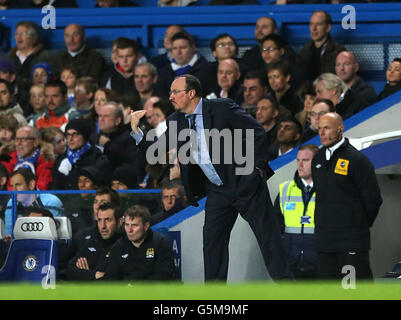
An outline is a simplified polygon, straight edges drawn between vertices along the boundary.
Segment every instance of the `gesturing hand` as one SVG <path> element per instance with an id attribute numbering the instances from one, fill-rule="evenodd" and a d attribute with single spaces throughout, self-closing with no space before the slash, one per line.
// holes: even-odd
<path id="1" fill-rule="evenodd" d="M 146 114 L 146 110 L 140 110 L 138 111 L 131 111 L 130 118 L 131 128 L 132 130 L 135 134 L 138 133 L 138 128 L 140 119 Z"/>

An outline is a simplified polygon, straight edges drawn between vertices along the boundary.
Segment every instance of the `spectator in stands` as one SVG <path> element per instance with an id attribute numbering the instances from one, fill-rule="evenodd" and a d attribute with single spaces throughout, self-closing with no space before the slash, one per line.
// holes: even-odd
<path id="1" fill-rule="evenodd" d="M 54 127 L 50 127 L 48 128 L 43 128 L 41 131 L 42 140 L 52 145 L 53 147 L 53 151 L 55 155 L 56 159 L 64 154 L 67 146 L 65 137 L 64 133 L 61 129 Z"/>
<path id="2" fill-rule="evenodd" d="M 355 94 L 349 90 L 345 82 L 336 75 L 331 73 L 324 73 L 314 80 L 314 84 L 316 92 L 316 98 L 323 98 L 328 99 L 332 101 L 335 107 L 336 112 L 344 119 L 348 118 L 367 107 L 369 105 L 366 101 L 364 96 L 360 96 Z"/>
<path id="3" fill-rule="evenodd" d="M 310 125 L 307 126 L 303 132 L 300 142 L 301 145 L 314 137 L 318 135 L 319 125 L 319 121 L 321 117 L 327 113 L 335 111 L 335 108 L 331 100 L 322 98 L 318 98 L 312 106 L 310 114 Z"/>
<path id="4" fill-rule="evenodd" d="M 243 57 L 243 62 L 247 70 L 255 70 L 260 69 L 264 67 L 264 62 L 261 55 L 262 39 L 267 36 L 273 34 L 277 34 L 278 30 L 276 22 L 273 18 L 269 17 L 262 17 L 257 20 L 255 27 L 254 34 L 258 44 L 250 49 L 246 51 Z M 296 53 L 289 45 L 285 44 L 284 49 L 283 58 L 291 63 L 296 63 Z"/>
<path id="5" fill-rule="evenodd" d="M 46 107 L 45 90 L 45 88 L 43 84 L 35 84 L 37 85 L 32 85 L 29 91 L 30 93 L 30 105 L 33 112 L 30 116 L 25 119 L 27 120 L 29 125 L 34 126 L 35 123 L 37 119 L 41 116 L 42 116 L 45 111 Z"/>
<path id="6" fill-rule="evenodd" d="M 131 0 L 96 0 L 97 3 L 95 7 L 107 8 L 116 7 L 135 7 L 139 5 L 135 2 Z"/>
<path id="7" fill-rule="evenodd" d="M 0 161 L 0 191 L 7 191 L 7 187 L 9 176 L 9 174 L 7 169 Z M 5 211 L 7 206 L 7 202 L 8 202 L 11 196 L 8 194 L 0 194 L 0 217 L 3 221 L 4 223 L 5 219 Z"/>
<path id="8" fill-rule="evenodd" d="M 23 109 L 21 107 L 18 102 L 15 102 L 13 90 L 12 86 L 8 81 L 0 79 L 0 115 L 8 114 L 12 114 L 18 121 L 22 125 L 26 125 L 27 123 L 23 113 Z"/>
<path id="9" fill-rule="evenodd" d="M 17 85 L 19 89 L 28 88 L 30 83 L 32 69 L 35 64 L 39 62 L 46 62 L 51 63 L 52 59 L 50 53 L 43 49 L 43 45 L 40 41 L 39 36 L 39 26 L 35 23 L 31 21 L 21 21 L 17 23 L 14 36 L 16 47 L 12 49 L 8 56 L 8 57 L 14 64 L 16 72 Z"/>
<path id="10" fill-rule="evenodd" d="M 45 89 L 46 109 L 43 115 L 37 118 L 35 123 L 35 127 L 40 130 L 40 129 L 49 127 L 54 126 L 62 129 L 63 130 L 65 126 L 69 119 L 67 113 L 70 107 L 68 103 L 67 88 L 65 84 L 60 80 L 51 80 L 45 85 Z"/>
<path id="11" fill-rule="evenodd" d="M 290 71 L 290 67 L 288 62 L 284 60 L 279 60 L 270 64 L 267 69 L 268 80 L 273 95 L 278 103 L 286 108 L 294 115 L 303 110 L 303 106 L 302 102 L 295 89 L 291 86 L 290 82 L 291 76 Z"/>
<path id="12" fill-rule="evenodd" d="M 256 119 L 263 127 L 266 133 L 267 139 L 270 145 L 276 141 L 277 133 L 277 126 L 276 124 L 279 113 L 279 107 L 277 102 L 269 93 L 259 100 L 257 104 Z"/>
<path id="13" fill-rule="evenodd" d="M 238 62 L 240 71 L 242 66 L 238 58 L 238 46 L 234 38 L 230 35 L 226 33 L 223 33 L 214 38 L 211 42 L 210 47 L 212 53 L 215 58 L 215 61 L 209 62 L 204 66 L 199 74 L 199 79 L 201 82 L 203 90 L 205 95 L 213 91 L 218 87 L 217 78 L 218 65 L 222 60 L 231 58 L 236 60 Z"/>
<path id="14" fill-rule="evenodd" d="M 242 101 L 241 81 L 240 80 L 241 74 L 240 69 L 238 64 L 235 60 L 231 58 L 227 58 L 219 61 L 218 65 L 217 78 L 217 86 L 213 90 L 213 91 L 208 93 L 206 97 L 209 99 L 222 98 L 229 98 L 233 100 L 240 105 Z"/>
<path id="15" fill-rule="evenodd" d="M 107 260 L 106 272 L 104 278 L 111 280 L 151 280 L 155 281 L 168 280 L 172 280 L 176 278 L 176 272 L 174 264 L 173 251 L 171 243 L 166 237 L 154 231 L 150 227 L 150 212 L 144 207 L 136 205 L 124 212 L 124 222 L 125 234 L 114 245 Z"/>
<path id="16" fill-rule="evenodd" d="M 74 103 L 66 115 L 68 119 L 79 118 L 83 118 L 87 119 L 91 116 L 94 111 L 93 107 L 94 95 L 98 87 L 97 82 L 93 78 L 89 77 L 82 77 L 77 80 L 74 92 Z"/>
<path id="17" fill-rule="evenodd" d="M 135 90 L 134 71 L 139 59 L 139 47 L 136 41 L 126 38 L 119 38 L 116 43 L 117 49 L 117 63 L 113 67 L 111 71 L 107 73 L 103 81 L 103 85 L 107 88 L 111 89 L 120 95 L 128 93 Z"/>
<path id="18" fill-rule="evenodd" d="M 165 131 L 167 129 L 166 120 L 170 114 L 171 114 L 175 111 L 173 106 L 172 106 L 171 102 L 165 99 L 160 99 L 160 100 L 153 104 L 153 120 L 156 127 L 155 126 L 157 136 L 160 137 Z"/>
<path id="19" fill-rule="evenodd" d="M 13 84 L 16 79 L 16 74 L 15 67 L 12 61 L 5 59 L 0 59 L 0 79 L 6 80 L 7 81 Z"/>
<path id="20" fill-rule="evenodd" d="M 243 97 L 244 101 L 241 106 L 249 113 L 253 115 L 255 114 L 257 107 L 257 102 L 264 96 L 265 96 L 268 91 L 267 77 L 265 72 L 261 72 L 260 70 L 254 70 L 247 73 L 244 78 L 243 83 Z"/>
<path id="21" fill-rule="evenodd" d="M 99 171 L 97 167 L 95 166 L 87 166 L 79 169 L 77 186 L 79 190 L 94 190 L 99 188 L 105 186 L 106 181 L 103 181 L 103 173 Z M 82 198 L 93 198 L 93 195 L 89 193 L 84 193 L 80 194 Z"/>
<path id="22" fill-rule="evenodd" d="M 63 204 L 58 197 L 49 193 L 42 193 L 38 194 L 17 194 L 17 216 L 26 216 L 27 214 L 24 208 L 31 206 L 35 206 L 48 209 L 53 215 L 55 217 L 64 215 L 64 209 Z M 10 185 L 12 191 L 31 191 L 38 190 L 35 175 L 30 169 L 21 167 L 10 174 Z M 11 200 L 7 204 L 7 208 L 5 212 L 5 234 L 8 235 L 12 234 L 14 222 L 12 216 L 12 205 Z"/>
<path id="23" fill-rule="evenodd" d="M 81 78 L 80 77 L 80 73 L 78 68 L 77 68 L 73 65 L 68 65 L 64 67 L 63 67 L 60 72 L 60 78 L 65 84 L 67 88 L 68 102 L 71 106 L 73 104 L 74 100 L 75 88 L 77 79 Z"/>
<path id="24" fill-rule="evenodd" d="M 81 249 L 69 263 L 67 268 L 66 279 L 71 280 L 76 280 L 89 281 L 104 277 L 106 256 L 114 244 L 121 236 L 120 228 L 122 227 L 123 223 L 122 215 L 120 209 L 116 206 L 110 203 L 106 203 L 101 205 L 98 212 L 96 221 L 97 227 L 97 232 L 88 240 L 84 244 Z"/>
<path id="25" fill-rule="evenodd" d="M 387 83 L 384 88 L 380 93 L 379 95 L 379 99 L 381 100 L 387 97 L 400 90 L 401 88 L 401 58 L 395 58 L 388 67 L 386 71 L 386 77 Z"/>
<path id="26" fill-rule="evenodd" d="M 277 133 L 276 142 L 271 145 L 268 150 L 269 154 L 269 161 L 273 160 L 283 155 L 288 153 L 294 149 L 298 143 L 302 135 L 302 127 L 298 120 L 294 116 L 290 115 L 283 118 L 278 122 L 277 127 Z"/>
<path id="27" fill-rule="evenodd" d="M 151 226 L 156 224 L 168 218 L 178 212 L 182 210 L 188 206 L 184 188 L 182 184 L 179 180 L 173 180 L 166 183 L 162 186 L 162 190 L 161 199 L 163 207 L 162 211 L 151 216 L 150 221 Z"/>
<path id="28" fill-rule="evenodd" d="M 309 25 L 311 40 L 305 44 L 300 53 L 299 60 L 299 64 L 304 67 L 308 75 L 308 79 L 312 81 L 322 73 L 335 73 L 335 60 L 338 53 L 342 51 L 346 50 L 344 46 L 331 39 L 330 35 L 330 31 L 332 27 L 332 19 L 329 13 L 319 10 L 312 14 Z"/>
<path id="29" fill-rule="evenodd" d="M 291 266 L 291 270 L 297 280 L 302 279 L 314 279 L 317 275 L 317 256 L 314 232 L 314 222 L 315 192 L 313 188 L 313 183 L 311 171 L 311 162 L 318 149 L 317 145 L 304 145 L 299 148 L 297 156 L 297 169 L 293 179 L 281 183 L 279 189 L 279 193 L 275 200 L 274 207 L 282 230 L 285 247 Z"/>
<path id="30" fill-rule="evenodd" d="M 197 0 L 158 0 L 157 5 L 159 7 L 181 7 L 192 6 L 197 5 Z"/>
<path id="31" fill-rule="evenodd" d="M 146 102 L 143 108 L 143 110 L 146 110 L 146 113 L 144 118 L 146 119 L 146 123 L 143 124 L 147 131 L 150 129 L 156 128 L 157 125 L 156 120 L 154 117 L 154 104 L 159 101 L 160 101 L 160 97 L 155 96 L 150 98 L 149 98 Z"/>
<path id="32" fill-rule="evenodd" d="M 63 190 L 73 190 L 77 188 L 77 182 L 79 169 L 88 166 L 92 166 L 97 167 L 104 176 L 105 181 L 108 181 L 111 171 L 110 163 L 106 156 L 97 148 L 91 145 L 89 139 L 92 132 L 87 120 L 83 119 L 72 119 L 67 124 L 65 130 L 67 141 L 67 150 L 64 155 L 55 162 L 53 173 L 53 178 L 52 189 Z"/>
<path id="33" fill-rule="evenodd" d="M 136 168 L 131 165 L 127 164 L 123 164 L 113 172 L 111 180 L 111 188 L 116 191 L 118 190 L 139 189 L 139 184 L 143 177 L 143 173 L 138 172 Z M 158 194 L 152 193 L 133 193 L 119 192 L 120 201 L 122 210 L 126 210 L 136 204 L 144 206 L 149 210 L 152 215 L 160 211 L 161 207 L 160 200 Z"/>
<path id="34" fill-rule="evenodd" d="M 298 112 L 295 116 L 300 122 L 303 128 L 306 128 L 309 124 L 310 123 L 309 114 L 311 110 L 311 108 L 316 99 L 316 95 L 315 90 L 312 84 L 309 80 L 308 80 L 303 83 L 298 91 L 298 94 L 302 102 L 304 107 L 302 111 Z"/>
<path id="35" fill-rule="evenodd" d="M 157 94 L 155 86 L 157 82 L 158 76 L 157 70 L 155 66 L 147 62 L 135 65 L 134 76 L 135 87 L 141 99 L 139 107 L 143 107 L 147 99 Z"/>
<path id="36" fill-rule="evenodd" d="M 40 62 L 36 64 L 35 64 L 32 69 L 31 76 L 32 84 L 46 84 L 48 80 L 52 79 L 52 74 L 51 65 L 48 63 L 44 62 Z"/>
<path id="37" fill-rule="evenodd" d="M 359 69 L 359 65 L 356 60 L 355 56 L 352 52 L 348 51 L 343 51 L 338 54 L 336 58 L 335 69 L 337 76 L 344 81 L 347 85 L 352 94 L 356 96 L 363 96 L 365 101 L 369 104 L 367 106 L 373 104 L 378 101 L 378 97 L 373 87 L 356 74 Z"/>
<path id="38" fill-rule="evenodd" d="M 126 128 L 126 130 L 130 131 L 130 115 L 132 110 L 138 110 L 143 108 L 141 107 L 140 106 L 140 97 L 138 93 L 136 92 L 132 92 L 127 94 L 120 97 L 119 101 L 123 109 L 124 119 L 123 123 Z"/>
<path id="39" fill-rule="evenodd" d="M 128 131 L 124 125 L 124 118 L 123 109 L 120 104 L 113 102 L 106 102 L 100 109 L 98 113 L 99 121 L 99 133 L 92 137 L 92 144 L 97 146 L 109 160 L 113 170 L 125 163 L 133 165 L 140 170 L 142 165 L 137 161 L 137 147 L 130 135 L 130 131 Z"/>
<path id="40" fill-rule="evenodd" d="M 85 30 L 81 25 L 75 24 L 69 24 L 64 30 L 64 39 L 67 50 L 58 55 L 55 60 L 54 71 L 59 76 L 63 68 L 69 65 L 73 65 L 80 70 L 80 76 L 83 77 L 89 76 L 99 82 L 101 76 L 105 69 L 106 62 L 102 55 L 94 49 L 88 47 L 85 43 L 86 39 Z"/>
<path id="41" fill-rule="evenodd" d="M 24 116 L 28 116 L 32 113 L 32 109 L 29 104 L 29 83 L 25 80 L 22 85 L 21 81 L 17 81 L 16 74 L 16 70 L 13 62 L 7 59 L 0 59 L 0 79 L 6 80 L 11 84 L 13 89 L 14 97 L 24 111 Z"/>
<path id="42" fill-rule="evenodd" d="M 99 132 L 98 123 L 98 113 L 100 109 L 100 107 L 104 105 L 107 101 L 115 101 L 113 102 L 119 101 L 119 97 L 118 97 L 117 93 L 110 89 L 102 87 L 97 89 L 94 95 L 94 108 L 92 113 L 89 119 L 88 119 L 92 126 L 94 131 L 97 133 Z"/>
<path id="43" fill-rule="evenodd" d="M 181 26 L 177 25 L 170 25 L 166 30 L 164 36 L 163 44 L 166 52 L 162 54 L 161 54 L 151 57 L 149 62 L 152 64 L 159 70 L 166 65 L 170 64 L 172 62 L 173 58 L 171 54 L 172 46 L 171 40 L 172 38 L 176 33 L 184 31 L 184 30 Z"/>
<path id="44" fill-rule="evenodd" d="M 289 71 L 291 76 L 290 80 L 290 84 L 292 88 L 297 89 L 301 86 L 303 82 L 307 80 L 306 73 L 301 67 L 294 63 L 290 63 L 289 61 L 285 59 L 285 54 L 286 44 L 284 40 L 280 35 L 273 33 L 265 37 L 260 41 L 261 45 L 261 55 L 266 68 L 269 68 L 270 65 L 276 62 L 281 60 L 286 61 L 289 65 Z"/>
<path id="45" fill-rule="evenodd" d="M 75 189 L 78 189 L 83 192 L 79 194 L 70 194 L 66 193 L 61 195 L 60 196 L 65 204 L 65 214 L 69 219 L 71 223 L 72 235 L 74 238 L 78 231 L 91 227 L 93 223 L 93 213 L 92 211 L 95 194 L 89 191 L 96 189 L 94 181 L 93 172 L 96 171 L 97 176 L 101 175 L 95 167 L 88 167 L 79 168 L 77 175 L 78 177 L 75 185 Z M 89 168 L 93 169 L 89 174 Z"/>
<path id="46" fill-rule="evenodd" d="M 3 163 L 7 168 L 10 174 L 14 171 L 20 168 L 29 168 L 36 176 L 36 185 L 41 190 L 45 190 L 49 189 L 50 184 L 52 181 L 52 171 L 55 158 L 52 146 L 42 141 L 39 131 L 35 128 L 30 126 L 23 126 L 16 131 L 15 144 L 16 150 L 10 153 L 10 161 L 3 161 Z"/>
<path id="47" fill-rule="evenodd" d="M 157 85 L 160 92 L 164 97 L 169 97 L 170 86 L 176 76 L 184 74 L 189 74 L 197 76 L 208 61 L 197 52 L 194 38 L 188 32 L 178 32 L 172 38 L 172 56 L 174 60 L 159 71 L 159 76 Z"/>
<path id="48" fill-rule="evenodd" d="M 0 115 L 0 143 L 2 151 L 1 154 L 3 154 L 4 149 L 9 150 L 11 150 L 7 153 L 10 153 L 15 150 L 15 141 L 16 132 L 19 127 L 19 123 L 18 122 L 14 116 L 10 114 L 6 114 L 4 115 Z M 3 157 L 5 158 L 1 160 L 5 160 L 8 161 L 10 157 Z M 9 147 L 7 146 L 10 145 Z"/>

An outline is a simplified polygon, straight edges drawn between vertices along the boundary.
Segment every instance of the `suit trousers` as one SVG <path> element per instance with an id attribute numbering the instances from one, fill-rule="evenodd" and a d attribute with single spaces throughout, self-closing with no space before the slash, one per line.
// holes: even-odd
<path id="1" fill-rule="evenodd" d="M 256 237 L 267 269 L 270 275 L 273 280 L 288 279 L 292 279 L 289 263 L 286 256 L 277 220 L 273 212 L 273 208 L 266 182 L 260 177 L 260 185 L 255 192 L 244 197 L 236 194 L 236 191 L 225 186 L 217 186 L 207 182 L 207 199 L 205 207 L 205 221 L 203 229 L 205 281 L 227 281 L 229 257 L 229 246 L 230 234 L 239 213 L 249 224 Z"/>

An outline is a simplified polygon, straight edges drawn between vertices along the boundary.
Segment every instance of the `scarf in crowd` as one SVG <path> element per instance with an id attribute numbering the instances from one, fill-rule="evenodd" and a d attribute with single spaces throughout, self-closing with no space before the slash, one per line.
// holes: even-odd
<path id="1" fill-rule="evenodd" d="M 66 176 L 68 176 L 70 171 L 72 170 L 72 166 L 76 163 L 87 150 L 90 149 L 91 145 L 88 141 L 84 146 L 79 149 L 75 150 L 72 150 L 68 147 L 67 146 L 66 158 L 62 160 L 58 169 L 58 171 L 62 173 Z"/>
<path id="2" fill-rule="evenodd" d="M 174 72 L 176 76 L 181 76 L 179 75 L 185 74 L 190 72 L 193 66 L 199 58 L 199 54 L 197 53 L 196 52 L 190 62 L 187 65 L 181 66 L 176 63 L 174 59 L 173 60 L 171 63 L 171 67 Z"/>
<path id="3" fill-rule="evenodd" d="M 67 157 L 72 166 L 73 165 L 80 159 L 80 158 L 91 146 L 90 142 L 87 142 L 84 146 L 76 150 L 71 150 L 68 146 L 67 149 Z"/>
<path id="4" fill-rule="evenodd" d="M 14 168 L 14 171 L 21 168 L 29 168 L 35 175 L 35 164 L 38 158 L 40 153 L 40 149 L 38 148 L 37 148 L 32 156 L 27 158 L 22 158 L 17 154 L 17 162 Z"/>

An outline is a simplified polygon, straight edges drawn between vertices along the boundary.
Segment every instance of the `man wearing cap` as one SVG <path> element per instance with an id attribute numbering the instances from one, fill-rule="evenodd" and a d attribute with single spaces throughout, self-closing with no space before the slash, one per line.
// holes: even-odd
<path id="1" fill-rule="evenodd" d="M 13 93 L 15 98 L 18 102 L 22 108 L 25 116 L 29 115 L 33 112 L 32 108 L 29 103 L 29 88 L 27 85 L 25 86 L 18 85 L 16 81 L 16 70 L 14 65 L 11 60 L 4 59 L 0 59 L 0 79 L 7 81 L 12 85 L 13 89 Z"/>
<path id="2" fill-rule="evenodd" d="M 111 173 L 110 163 L 106 156 L 97 148 L 91 145 L 89 138 L 92 132 L 90 124 L 84 119 L 73 119 L 68 122 L 65 128 L 66 137 L 67 139 L 67 149 L 63 157 L 60 157 L 56 162 L 54 168 L 52 189 L 63 189 L 72 190 L 77 189 L 78 173 L 80 168 L 87 166 L 96 166 L 105 177 L 105 180 L 108 181 L 107 176 Z"/>

